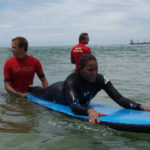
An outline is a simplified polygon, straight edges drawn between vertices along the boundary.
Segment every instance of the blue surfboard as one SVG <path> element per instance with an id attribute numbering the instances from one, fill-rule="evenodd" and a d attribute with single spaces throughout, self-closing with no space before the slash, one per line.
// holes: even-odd
<path id="1" fill-rule="evenodd" d="M 111 128 L 124 131 L 128 131 L 139 132 L 150 133 L 150 112 L 146 111 L 141 111 L 129 109 L 126 109 L 119 106 L 111 106 L 109 105 L 96 102 L 91 102 L 90 105 L 90 107 L 98 112 L 105 113 L 108 115 L 106 116 L 100 116 L 100 123 L 98 124 L 108 126 Z M 33 102 L 38 104 L 51 110 L 59 112 L 69 116 L 88 121 L 88 116 L 78 115 L 74 114 L 69 106 L 58 104 L 48 101 L 45 100 L 34 95 L 30 93 L 27 94 L 27 99 L 28 99 Z"/>

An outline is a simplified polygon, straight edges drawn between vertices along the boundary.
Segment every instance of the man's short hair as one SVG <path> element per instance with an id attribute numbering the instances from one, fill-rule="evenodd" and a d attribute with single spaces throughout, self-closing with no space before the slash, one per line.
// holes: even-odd
<path id="1" fill-rule="evenodd" d="M 85 36 L 89 35 L 87 34 L 89 33 L 84 33 L 84 32 L 80 34 L 79 39 L 79 43 L 81 43 L 84 39 L 85 41 Z"/>
<path id="2" fill-rule="evenodd" d="M 12 43 L 14 41 L 18 41 L 19 47 L 20 48 L 24 47 L 25 52 L 27 52 L 28 48 L 28 41 L 23 37 L 16 37 L 12 39 Z"/>

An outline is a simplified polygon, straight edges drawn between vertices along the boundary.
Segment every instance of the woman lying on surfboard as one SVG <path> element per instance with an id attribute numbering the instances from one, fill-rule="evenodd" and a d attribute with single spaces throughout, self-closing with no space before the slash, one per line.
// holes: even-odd
<path id="1" fill-rule="evenodd" d="M 89 107 L 88 106 L 88 105 L 91 100 L 99 91 L 103 89 L 109 96 L 112 99 L 122 107 L 131 109 L 140 110 L 150 111 L 150 108 L 140 104 L 136 103 L 131 100 L 127 98 L 122 96 L 114 87 L 111 82 L 102 75 L 98 73 L 98 64 L 96 58 L 92 55 L 87 54 L 83 56 L 82 56 L 79 63 L 78 70 L 74 72 L 67 77 L 65 81 L 63 81 L 57 82 L 48 87 L 44 89 L 40 87 L 36 86 L 37 87 L 29 87 L 29 92 L 30 92 L 45 99 L 46 100 L 55 102 L 61 104 L 70 106 L 72 111 L 76 114 L 83 115 L 88 115 L 89 117 L 89 122 L 93 123 L 97 122 L 100 123 L 99 116 L 104 115 L 108 115 L 101 113 L 97 112 Z"/>

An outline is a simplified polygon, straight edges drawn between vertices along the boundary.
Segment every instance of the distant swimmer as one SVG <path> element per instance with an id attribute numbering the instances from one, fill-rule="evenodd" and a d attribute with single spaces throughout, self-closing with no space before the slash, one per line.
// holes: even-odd
<path id="1" fill-rule="evenodd" d="M 41 81 L 44 88 L 48 87 L 48 82 L 44 74 L 41 64 L 39 60 L 31 56 L 27 55 L 28 45 L 28 41 L 23 37 L 17 37 L 13 39 L 12 38 L 11 50 L 14 56 L 6 61 L 4 67 L 4 84 L 6 91 L 10 92 L 10 93 L 25 97 L 26 96 L 26 92 L 28 88 L 28 86 L 33 84 L 33 81 L 35 72 Z"/>
<path id="2" fill-rule="evenodd" d="M 78 70 L 77 70 L 68 76 L 65 81 L 61 81 L 53 84 L 45 89 L 43 89 L 40 87 L 30 87 L 28 91 L 32 93 L 45 99 L 46 100 L 65 105 L 69 105 L 73 113 L 80 115 L 88 115 L 89 117 L 89 122 L 93 123 L 97 122 L 100 123 L 99 116 L 104 115 L 108 115 L 101 113 L 97 112 L 89 107 L 89 103 L 100 90 L 104 90 L 109 96 L 112 99 L 122 107 L 131 109 L 140 110 L 150 111 L 150 108 L 140 104 L 136 103 L 128 98 L 124 97 L 119 93 L 108 79 L 102 75 L 98 73 L 98 64 L 96 58 L 92 55 L 86 54 L 81 57 L 78 68 Z"/>
<path id="3" fill-rule="evenodd" d="M 88 33 L 81 33 L 79 37 L 79 44 L 75 45 L 71 50 L 71 63 L 75 64 L 75 70 L 77 70 L 79 62 L 81 56 L 85 54 L 91 54 L 91 49 L 84 44 L 88 44 L 89 40 L 89 38 Z"/>

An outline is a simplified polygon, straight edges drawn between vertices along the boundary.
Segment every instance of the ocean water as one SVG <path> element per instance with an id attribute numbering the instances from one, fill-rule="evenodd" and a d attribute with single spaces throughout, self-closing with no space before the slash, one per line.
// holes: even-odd
<path id="1" fill-rule="evenodd" d="M 53 111 L 48 110 L 25 99 L 11 96 L 4 90 L 3 77 L 3 67 L 6 60 L 13 56 L 9 48 L 1 48 L 0 49 L 0 91 L 0 150 L 77 150 L 81 150 L 85 149 L 89 150 L 93 149 L 110 150 L 148 150 L 150 146 L 150 134 L 136 133 L 130 132 L 118 131 L 98 125 L 93 125 L 83 121 L 68 117 Z M 150 45 L 108 45 L 101 46 L 95 45 L 97 46 L 91 46 L 92 52 L 97 58 L 99 66 L 99 72 L 107 77 L 120 92 L 123 95 L 137 102 L 150 106 L 150 71 L 149 67 L 150 61 Z M 51 47 L 30 47 L 28 53 L 29 54 L 37 58 L 41 61 L 45 74 L 50 84 L 54 83 L 54 82 L 63 80 L 74 70 L 74 66 L 70 62 L 70 52 L 71 46 L 55 46 Z M 93 100 L 113 105 L 117 105 L 114 101 L 109 98 L 102 90 Z M 39 79 L 35 75 L 34 85 L 41 85 Z"/>

